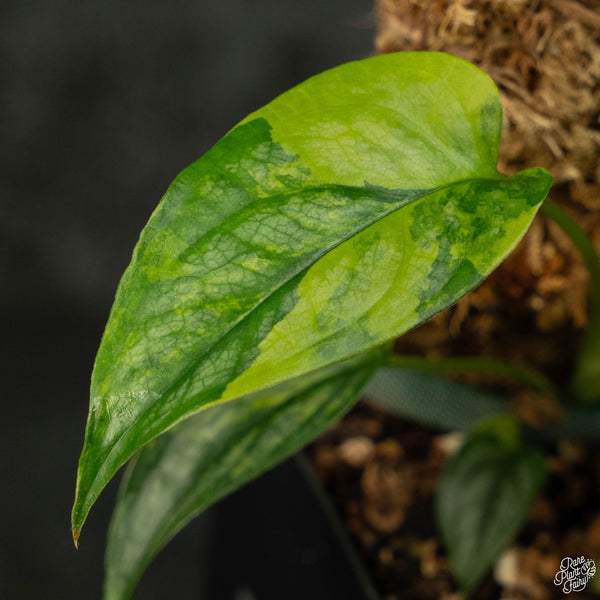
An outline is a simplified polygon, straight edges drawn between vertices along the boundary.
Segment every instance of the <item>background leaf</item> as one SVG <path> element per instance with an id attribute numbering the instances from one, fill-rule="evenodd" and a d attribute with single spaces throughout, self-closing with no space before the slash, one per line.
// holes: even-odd
<path id="1" fill-rule="evenodd" d="M 160 549 L 190 520 L 210 505 L 298 450 L 330 425 L 353 405 L 360 390 L 377 367 L 383 350 L 379 350 L 347 362 L 282 384 L 274 389 L 210 408 L 187 420 L 145 446 L 130 464 L 122 483 L 110 530 L 106 561 L 105 600 L 119 600 L 129 598 L 143 570 Z"/>
<path id="2" fill-rule="evenodd" d="M 471 591 L 494 561 L 520 528 L 527 514 L 529 507 L 545 478 L 545 460 L 541 451 L 519 447 L 517 424 L 506 414 L 487 421 L 468 436 L 460 450 L 445 465 L 438 488 L 436 499 L 437 520 L 450 556 L 453 573 L 460 584 L 466 591 Z"/>
<path id="3" fill-rule="evenodd" d="M 424 371 L 391 367 L 383 367 L 378 369 L 365 388 L 364 395 L 371 402 L 400 417 L 413 419 L 420 423 L 438 428 L 463 430 L 471 428 L 484 419 L 510 412 L 510 397 L 445 379 Z M 543 439 L 569 438 L 581 440 L 597 440 L 600 436 L 600 410 L 590 406 L 563 405 L 564 415 L 560 422 L 547 424 L 535 433 Z"/>
<path id="4" fill-rule="evenodd" d="M 409 418 L 431 427 L 462 430 L 470 428 L 482 419 L 506 413 L 509 407 L 509 400 L 491 392 L 483 392 L 478 389 L 416 370 L 392 368 L 380 368 L 364 390 L 365 397 L 372 402 L 390 412 L 404 418 Z"/>
<path id="5" fill-rule="evenodd" d="M 354 356 L 417 326 L 470 291 L 509 253 L 527 228 L 550 185 L 550 175 L 537 168 L 506 178 L 495 171 L 501 124 L 501 109 L 497 89 L 488 77 L 467 61 L 439 53 L 398 53 L 344 65 L 306 81 L 248 117 L 175 180 L 145 228 L 121 282 L 95 364 L 86 437 L 80 461 L 73 524 L 75 538 L 95 498 L 120 466 L 146 443 L 181 420 L 206 407 L 262 389 Z"/>

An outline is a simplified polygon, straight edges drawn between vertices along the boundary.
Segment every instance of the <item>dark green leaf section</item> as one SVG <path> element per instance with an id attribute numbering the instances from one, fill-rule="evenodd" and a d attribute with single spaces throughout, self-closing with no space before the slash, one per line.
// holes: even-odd
<path id="1" fill-rule="evenodd" d="M 548 173 L 538 168 L 507 178 L 495 171 L 502 113 L 496 88 L 488 77 L 465 61 L 438 53 L 408 53 L 373 58 L 333 69 L 287 92 L 246 119 L 175 180 L 145 228 L 119 288 L 95 364 L 86 437 L 80 461 L 73 524 L 76 537 L 93 502 L 114 473 L 144 444 L 198 410 L 263 389 L 355 356 L 407 331 L 451 304 L 476 285 L 499 264 L 525 232 L 551 182 Z"/>
<path id="2" fill-rule="evenodd" d="M 519 433 L 517 424 L 509 416 L 499 416 L 492 419 L 470 434 L 457 454 L 450 459 L 444 469 L 438 489 L 436 501 L 437 519 L 450 556 L 453 573 L 464 590 L 468 592 L 472 590 L 520 528 L 529 508 L 545 477 L 545 457 L 537 450 L 521 447 L 518 441 Z"/>
<path id="3" fill-rule="evenodd" d="M 285 383 L 267 392 L 261 392 L 210 408 L 187 420 L 147 445 L 132 461 L 123 481 L 110 530 L 106 561 L 105 600 L 123 600 L 130 597 L 143 570 L 161 548 L 192 518 L 216 501 L 296 451 L 320 433 L 352 406 L 359 392 L 381 361 L 383 351 L 379 350 L 344 363 Z"/>

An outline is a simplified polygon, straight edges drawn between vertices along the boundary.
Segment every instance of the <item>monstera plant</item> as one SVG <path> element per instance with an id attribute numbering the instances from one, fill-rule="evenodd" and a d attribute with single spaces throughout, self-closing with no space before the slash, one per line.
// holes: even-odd
<path id="1" fill-rule="evenodd" d="M 456 302 L 476 286 L 511 252 L 530 224 L 552 184 L 548 172 L 538 167 L 507 177 L 495 169 L 503 119 L 498 91 L 489 77 L 468 62 L 448 55 L 428 52 L 391 54 L 346 64 L 309 79 L 248 116 L 175 179 L 145 227 L 118 289 L 93 370 L 89 415 L 80 462 L 72 521 L 75 542 L 94 501 L 121 466 L 128 462 L 109 535 L 106 569 L 105 599 L 129 598 L 145 567 L 174 534 L 202 510 L 307 444 L 351 407 L 375 371 L 394 362 L 391 341 Z M 516 435 L 508 443 L 514 450 Z"/>

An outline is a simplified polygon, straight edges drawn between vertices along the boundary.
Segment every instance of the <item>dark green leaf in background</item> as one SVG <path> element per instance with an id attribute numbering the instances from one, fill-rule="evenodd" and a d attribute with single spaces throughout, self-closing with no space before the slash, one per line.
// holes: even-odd
<path id="1" fill-rule="evenodd" d="M 373 373 L 381 359 L 382 349 L 286 383 L 275 388 L 210 408 L 190 418 L 145 446 L 130 464 L 123 481 L 111 525 L 106 559 L 105 600 L 121 600 L 129 598 L 142 571 L 159 550 L 191 519 L 207 507 L 299 449 L 319 434 L 353 405 L 360 390 Z"/>
<path id="2" fill-rule="evenodd" d="M 550 176 L 542 169 L 532 169 L 507 178 L 495 170 L 502 120 L 498 91 L 490 78 L 468 62 L 441 53 L 398 53 L 347 64 L 312 78 L 250 115 L 207 153 L 175 179 L 144 230 L 120 284 L 94 368 L 86 436 L 80 461 L 73 517 L 73 536 L 77 537 L 92 504 L 112 476 L 139 448 L 183 419 L 203 409 L 283 382 L 362 353 L 419 325 L 478 285 L 509 253 L 527 229 L 550 185 Z"/>
<path id="3" fill-rule="evenodd" d="M 450 381 L 416 370 L 389 368 L 380 368 L 370 381 L 364 392 L 367 399 L 388 412 L 403 418 L 408 418 L 430 427 L 459 430 L 469 429 L 477 422 L 489 417 L 506 413 L 509 407 L 509 401 L 496 394 L 485 393 L 473 387 Z"/>
<path id="4" fill-rule="evenodd" d="M 519 426 L 509 415 L 503 415 L 489 420 L 469 434 L 460 450 L 445 465 L 438 488 L 436 500 L 437 520 L 450 556 L 452 570 L 461 587 L 468 592 L 472 590 L 521 527 L 531 504 L 545 477 L 545 458 L 539 450 L 521 447 L 519 440 Z"/>

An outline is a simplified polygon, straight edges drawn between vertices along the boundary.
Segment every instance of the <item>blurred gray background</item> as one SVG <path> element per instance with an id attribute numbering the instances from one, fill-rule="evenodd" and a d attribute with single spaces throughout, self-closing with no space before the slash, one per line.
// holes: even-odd
<path id="1" fill-rule="evenodd" d="M 0 4 L 0 117 L 2 136 L 0 168 L 0 310 L 2 393 L 1 514 L 0 599 L 99 599 L 106 528 L 116 489 L 114 482 L 96 505 L 83 533 L 79 553 L 70 542 L 69 515 L 87 411 L 87 393 L 94 356 L 117 284 L 141 229 L 176 173 L 200 156 L 243 117 L 288 88 L 331 66 L 370 55 L 374 30 L 371 0 L 285 0 L 159 1 L 3 0 Z M 188 566 L 195 541 L 193 528 L 176 539 L 166 577 L 158 570 L 146 580 L 138 598 L 197 598 L 199 589 Z"/>

